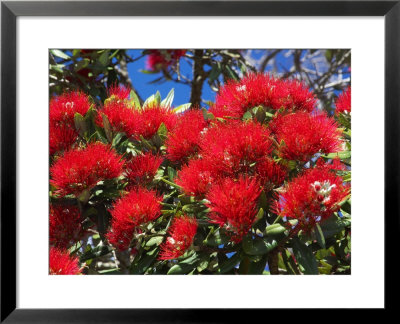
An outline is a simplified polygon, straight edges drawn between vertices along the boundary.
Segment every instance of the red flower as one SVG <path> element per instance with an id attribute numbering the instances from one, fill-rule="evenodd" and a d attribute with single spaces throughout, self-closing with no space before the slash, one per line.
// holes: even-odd
<path id="1" fill-rule="evenodd" d="M 186 51 L 187 50 L 150 50 L 150 54 L 148 54 L 146 64 L 147 69 L 154 71 L 159 71 L 163 68 L 165 68 L 171 65 L 175 65 L 180 58 L 181 57 L 185 55 Z"/>
<path id="2" fill-rule="evenodd" d="M 58 248 L 67 249 L 74 244 L 83 238 L 86 232 L 82 227 L 81 220 L 81 215 L 78 208 L 73 206 L 68 207 L 54 206 L 50 206 L 49 229 L 50 240 L 50 244 Z"/>
<path id="3" fill-rule="evenodd" d="M 135 121 L 134 127 L 132 130 L 132 136 L 139 140 L 141 135 L 146 139 L 151 139 L 156 133 L 162 123 L 166 126 L 167 130 L 171 130 L 176 123 L 177 115 L 171 109 L 155 104 L 146 107 L 140 111 L 136 110 L 134 112 L 134 117 Z"/>
<path id="4" fill-rule="evenodd" d="M 268 109 L 277 110 L 282 109 L 290 111 L 298 110 L 311 112 L 315 108 L 316 100 L 313 93 L 303 84 L 296 80 L 283 80 L 275 78 L 267 74 L 249 74 L 239 81 L 230 81 L 222 87 L 217 95 L 215 104 L 209 111 L 217 117 L 231 116 L 232 117 L 241 118 L 246 111 L 260 105 Z"/>
<path id="5" fill-rule="evenodd" d="M 103 120 L 103 114 L 105 115 L 110 123 L 113 132 L 124 132 L 129 138 L 133 135 L 136 128 L 136 118 L 137 113 L 132 109 L 126 101 L 118 100 L 107 100 L 103 108 L 97 116 L 96 118 L 96 122 L 100 127 L 104 127 Z"/>
<path id="6" fill-rule="evenodd" d="M 130 89 L 122 85 L 116 85 L 116 84 L 109 87 L 108 92 L 109 97 L 114 97 L 118 99 L 123 100 L 128 99 L 130 95 Z"/>
<path id="7" fill-rule="evenodd" d="M 49 136 L 50 156 L 57 152 L 67 150 L 71 147 L 78 137 L 78 132 L 75 130 L 76 129 L 66 125 L 61 125 L 55 126 L 52 124 L 50 124 L 49 132 Z"/>
<path id="8" fill-rule="evenodd" d="M 81 270 L 79 267 L 79 259 L 76 257 L 70 257 L 69 252 L 60 250 L 56 248 L 50 248 L 49 259 L 49 275 L 74 275 L 81 274 Z"/>
<path id="9" fill-rule="evenodd" d="M 341 113 L 344 113 L 349 114 L 351 111 L 351 87 L 348 87 L 345 91 L 340 94 L 335 103 L 336 108 L 335 113 L 337 115 Z"/>
<path id="10" fill-rule="evenodd" d="M 140 231 L 139 226 L 155 220 L 161 215 L 161 204 L 162 198 L 157 195 L 155 191 L 148 190 L 141 188 L 139 188 L 130 192 L 115 203 L 110 211 L 112 218 L 111 225 L 111 229 L 107 235 L 109 242 L 117 248 L 121 250 L 125 250 L 129 248 L 130 243 L 136 230 Z"/>
<path id="11" fill-rule="evenodd" d="M 126 177 L 128 178 L 131 185 L 142 184 L 146 184 L 152 181 L 157 172 L 158 169 L 163 161 L 163 159 L 161 156 L 155 155 L 149 152 L 142 155 L 138 155 L 132 158 L 125 163 L 125 169 Z"/>
<path id="12" fill-rule="evenodd" d="M 51 125 L 66 125 L 70 126 L 74 128 L 74 117 L 75 113 L 80 113 L 83 117 L 87 112 L 91 106 L 90 98 L 84 94 L 80 92 L 68 92 L 55 98 L 51 99 L 50 104 L 49 119 Z"/>
<path id="13" fill-rule="evenodd" d="M 178 172 L 178 176 L 175 182 L 180 186 L 181 186 L 185 194 L 189 196 L 203 197 L 207 193 L 211 186 L 216 176 L 212 171 L 209 164 L 207 160 L 198 159 L 196 160 L 190 160 L 188 164 L 182 167 L 182 169 Z"/>
<path id="14" fill-rule="evenodd" d="M 274 133 L 279 144 L 279 153 L 283 159 L 307 161 L 315 154 L 319 152 L 325 153 L 338 152 L 342 143 L 340 138 L 341 132 L 333 118 L 331 118 L 322 113 L 314 114 L 310 114 L 306 112 L 298 112 L 290 114 L 278 116 L 269 124 Z"/>
<path id="15" fill-rule="evenodd" d="M 176 125 L 168 135 L 168 137 L 165 143 L 167 150 L 166 150 L 168 159 L 175 162 L 182 162 L 195 155 L 198 150 L 198 145 L 201 136 L 201 132 L 207 127 L 207 123 L 204 119 L 202 112 L 199 110 L 189 110 L 182 115 L 178 120 Z"/>
<path id="16" fill-rule="evenodd" d="M 122 172 L 123 162 L 118 154 L 108 146 L 101 143 L 89 143 L 85 149 L 77 149 L 67 152 L 54 163 L 50 170 L 51 178 L 50 183 L 57 188 L 57 194 L 64 196 L 68 194 L 74 194 L 77 198 L 83 191 L 92 189 L 98 182 L 102 180 L 115 178 L 121 175 Z"/>
<path id="17" fill-rule="evenodd" d="M 273 189 L 282 185 L 287 175 L 287 170 L 280 165 L 275 163 L 272 159 L 268 158 L 255 165 L 254 175 L 260 182 L 263 187 L 264 187 L 267 192 Z"/>
<path id="18" fill-rule="evenodd" d="M 200 154 L 203 158 L 208 160 L 212 170 L 224 176 L 236 176 L 247 173 L 258 163 L 264 161 L 272 149 L 270 134 L 267 128 L 258 123 L 252 122 L 231 121 L 224 123 L 215 123 L 214 127 L 210 127 L 204 135 L 203 139 L 200 144 L 201 149 Z"/>
<path id="19" fill-rule="evenodd" d="M 307 170 L 301 175 L 290 182 L 286 185 L 285 190 L 280 196 L 276 204 L 276 212 L 282 217 L 298 219 L 300 228 L 306 231 L 311 230 L 316 223 L 329 217 L 340 208 L 339 203 L 343 201 L 349 194 L 350 190 L 348 186 L 343 184 L 343 179 L 327 168 L 316 167 L 316 168 Z"/>
<path id="20" fill-rule="evenodd" d="M 225 228 L 232 236 L 233 241 L 237 243 L 241 241 L 243 237 L 247 234 L 254 222 L 257 212 L 257 201 L 261 192 L 261 188 L 259 184 L 255 179 L 241 178 L 237 181 L 235 181 L 230 178 L 226 178 L 221 182 L 213 186 L 206 197 L 210 202 L 207 206 L 211 209 L 210 218 L 211 222 Z"/>
<path id="21" fill-rule="evenodd" d="M 168 231 L 169 235 L 166 240 L 161 246 L 161 251 L 159 257 L 160 260 L 168 260 L 175 259 L 184 254 L 187 249 L 191 246 L 198 227 L 196 219 L 188 216 L 184 214 L 183 216 L 175 218 Z"/>

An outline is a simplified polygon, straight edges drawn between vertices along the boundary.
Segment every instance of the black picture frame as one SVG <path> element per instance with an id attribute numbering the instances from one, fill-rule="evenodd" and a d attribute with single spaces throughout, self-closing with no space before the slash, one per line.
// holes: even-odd
<path id="1" fill-rule="evenodd" d="M 168 309 L 51 309 L 16 309 L 16 189 L 16 81 L 16 35 L 16 19 L 20 16 L 384 16 L 385 20 L 385 186 L 385 251 L 381 252 L 388 256 L 393 248 L 388 241 L 399 234 L 400 197 L 399 193 L 400 119 L 400 0 L 392 1 L 182 1 L 103 1 L 99 2 L 79 1 L 62 2 L 58 1 L 2 1 L 1 6 L 1 247 L 1 322 L 8 323 L 92 323 L 165 322 L 233 322 L 244 310 L 217 309 L 211 317 L 209 311 L 189 309 L 172 310 Z M 389 271 L 385 256 L 385 309 L 391 309 L 395 301 L 388 297 L 395 286 L 391 282 L 397 282 L 394 273 Z M 252 320 L 262 316 L 266 310 L 252 310 Z"/>

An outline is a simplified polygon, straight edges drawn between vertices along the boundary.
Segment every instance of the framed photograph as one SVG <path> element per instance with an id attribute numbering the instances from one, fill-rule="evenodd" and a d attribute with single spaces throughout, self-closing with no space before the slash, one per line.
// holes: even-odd
<path id="1" fill-rule="evenodd" d="M 270 308 L 364 308 L 389 309 L 391 244 L 399 229 L 387 218 L 398 217 L 399 113 L 400 4 L 396 1 L 135 1 L 116 2 L 3 1 L 1 7 L 1 321 L 6 323 L 35 322 L 163 322 L 234 321 L 239 310 L 261 316 Z M 296 289 L 296 298 L 287 298 L 289 289 Z"/>

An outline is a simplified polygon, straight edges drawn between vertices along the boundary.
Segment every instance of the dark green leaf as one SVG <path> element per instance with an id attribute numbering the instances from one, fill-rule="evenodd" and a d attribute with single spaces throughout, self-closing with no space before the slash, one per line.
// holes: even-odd
<path id="1" fill-rule="evenodd" d="M 302 266 L 304 270 L 304 274 L 319 274 L 318 269 L 317 262 L 310 248 L 300 240 L 298 238 L 294 238 L 293 237 L 292 242 L 293 251 L 296 257 L 297 262 Z"/>
<path id="2" fill-rule="evenodd" d="M 234 268 L 240 261 L 240 255 L 237 251 L 237 253 L 231 256 L 230 258 L 223 262 L 219 263 L 217 273 L 222 274 L 227 272 Z"/>
<path id="3" fill-rule="evenodd" d="M 112 248 L 108 246 L 104 245 L 100 245 L 102 246 L 98 246 L 92 249 L 87 251 L 80 256 L 80 262 L 82 263 L 88 260 L 93 259 L 98 257 L 103 256 L 111 252 L 112 250 Z"/>
<path id="4" fill-rule="evenodd" d="M 49 51 L 54 55 L 63 59 L 68 60 L 70 59 L 70 55 L 69 57 L 67 54 L 60 50 L 56 49 L 52 50 Z"/>

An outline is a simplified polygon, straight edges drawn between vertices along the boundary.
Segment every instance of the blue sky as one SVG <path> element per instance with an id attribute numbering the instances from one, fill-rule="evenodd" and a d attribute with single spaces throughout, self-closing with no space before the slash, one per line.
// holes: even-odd
<path id="1" fill-rule="evenodd" d="M 137 91 L 143 99 L 145 99 L 158 91 L 160 92 L 162 98 L 165 98 L 171 89 L 174 88 L 175 95 L 173 105 L 175 107 L 189 102 L 190 96 L 190 86 L 171 81 L 167 81 L 163 83 L 149 84 L 152 81 L 161 76 L 161 73 L 153 74 L 147 74 L 139 71 L 145 69 L 146 63 L 146 57 L 144 57 L 128 65 L 128 71 L 132 80 L 132 82 Z M 209 100 L 214 101 L 215 96 L 215 92 L 212 91 L 207 83 L 205 83 L 203 89 L 203 94 L 202 98 L 205 100 Z M 185 60 L 181 59 L 180 63 L 181 73 L 190 77 L 192 73 L 190 66 Z M 141 56 L 142 50 L 129 50 L 128 53 L 134 58 Z"/>

